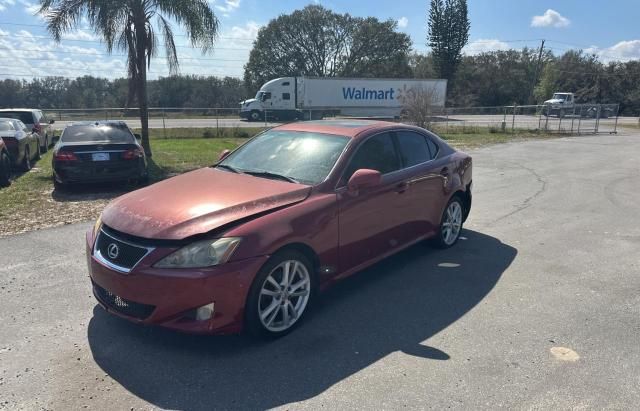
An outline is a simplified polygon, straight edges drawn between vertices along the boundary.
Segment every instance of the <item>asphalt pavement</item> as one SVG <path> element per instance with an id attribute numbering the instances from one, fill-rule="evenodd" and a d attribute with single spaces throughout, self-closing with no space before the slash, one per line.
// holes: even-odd
<path id="1" fill-rule="evenodd" d="M 640 399 L 640 182 L 640 134 L 567 138 L 492 146 L 474 151 L 474 207 L 459 245 L 443 252 L 420 244 L 352 277 L 325 293 L 309 319 L 291 335 L 269 343 L 241 337 L 198 337 L 130 324 L 107 314 L 94 302 L 85 265 L 84 232 L 91 226 L 89 222 L 0 239 L 0 408 L 13 409 L 260 409 L 271 408 L 294 409 L 637 409 Z"/>

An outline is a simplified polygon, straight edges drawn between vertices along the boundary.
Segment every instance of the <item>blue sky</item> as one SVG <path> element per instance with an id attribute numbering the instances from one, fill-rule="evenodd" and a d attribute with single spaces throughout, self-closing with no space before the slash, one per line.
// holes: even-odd
<path id="1" fill-rule="evenodd" d="M 581 48 L 598 55 L 604 61 L 618 60 L 623 61 L 640 58 L 640 33 L 637 29 L 640 18 L 640 2 L 636 0 L 469 0 L 469 13 L 471 21 L 471 40 L 464 52 L 472 54 L 487 50 L 529 47 L 538 47 L 542 38 L 546 39 L 546 46 L 558 55 L 569 49 Z M 374 16 L 380 19 L 393 19 L 399 22 L 399 29 L 411 35 L 416 51 L 425 52 L 427 0 L 382 1 L 378 0 L 318 0 L 314 1 L 276 0 L 216 0 L 211 2 L 221 21 L 221 34 L 214 53 L 203 57 L 198 50 L 191 49 L 179 29 L 176 29 L 182 73 L 242 76 L 242 68 L 247 59 L 252 42 L 260 27 L 279 14 L 288 13 L 309 3 L 319 3 L 335 11 L 360 16 Z M 88 74 L 112 78 L 126 75 L 123 57 L 116 55 L 109 56 L 90 28 L 85 26 L 70 34 L 58 45 L 50 40 L 40 17 L 34 15 L 37 5 L 35 0 L 0 0 L 0 78 L 27 78 L 37 76 L 56 75 L 72 77 Z M 168 74 L 165 62 L 160 58 L 152 63 L 151 78 Z"/>

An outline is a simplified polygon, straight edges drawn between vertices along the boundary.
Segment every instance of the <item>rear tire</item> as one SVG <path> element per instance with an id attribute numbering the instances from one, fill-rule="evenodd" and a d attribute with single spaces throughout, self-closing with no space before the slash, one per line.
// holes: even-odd
<path id="1" fill-rule="evenodd" d="M 30 171 L 32 167 L 31 160 L 31 154 L 28 145 L 25 149 L 24 157 L 22 163 L 22 170 L 26 172 Z"/>
<path id="2" fill-rule="evenodd" d="M 11 171 L 11 163 L 9 158 L 6 153 L 2 152 L 0 155 L 0 187 L 5 187 L 10 185 Z"/>
<path id="3" fill-rule="evenodd" d="M 438 248 L 444 249 L 449 248 L 456 244 L 459 238 L 463 228 L 464 218 L 464 203 L 459 195 L 455 194 L 449 201 L 443 212 L 438 233 L 434 240 L 434 245 Z"/>
<path id="4" fill-rule="evenodd" d="M 271 257 L 259 271 L 251 287 L 247 301 L 245 312 L 245 322 L 247 330 L 251 335 L 266 338 L 276 338 L 284 336 L 296 328 L 303 320 L 305 315 L 310 309 L 315 291 L 315 284 L 313 265 L 305 255 L 295 250 L 286 250 Z"/>

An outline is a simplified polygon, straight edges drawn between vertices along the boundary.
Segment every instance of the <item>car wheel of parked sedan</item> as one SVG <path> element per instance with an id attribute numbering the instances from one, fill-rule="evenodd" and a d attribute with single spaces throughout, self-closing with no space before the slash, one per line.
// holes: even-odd
<path id="1" fill-rule="evenodd" d="M 248 298 L 246 310 L 246 319 L 248 331 L 254 335 L 266 337 L 279 337 L 285 335 L 301 322 L 310 305 L 314 290 L 312 265 L 306 256 L 296 251 L 286 251 L 275 255 L 262 267 L 253 284 Z"/>
<path id="2" fill-rule="evenodd" d="M 29 147 L 25 147 L 25 151 L 24 158 L 22 164 L 22 169 L 27 172 L 31 170 L 32 165 L 31 164 L 31 155 Z"/>
<path id="3" fill-rule="evenodd" d="M 438 235 L 435 239 L 435 245 L 440 248 L 448 248 L 454 245 L 458 240 L 462 230 L 464 214 L 463 203 L 459 196 L 455 195 L 448 203 L 442 216 Z"/>
<path id="4" fill-rule="evenodd" d="M 0 187 L 5 187 L 10 185 L 11 169 L 11 163 L 9 158 L 7 154 L 3 152 L 4 153 L 0 153 Z"/>

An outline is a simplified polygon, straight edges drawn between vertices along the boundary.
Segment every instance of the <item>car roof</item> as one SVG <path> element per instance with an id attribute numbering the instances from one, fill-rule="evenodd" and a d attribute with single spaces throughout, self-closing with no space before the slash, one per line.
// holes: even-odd
<path id="1" fill-rule="evenodd" d="M 120 120 L 99 120 L 95 121 L 80 121 L 71 123 L 66 127 L 79 126 L 127 126 L 127 122 Z"/>
<path id="2" fill-rule="evenodd" d="M 402 126 L 399 124 L 385 121 L 354 119 L 338 119 L 334 120 L 321 120 L 313 121 L 295 122 L 283 125 L 276 128 L 277 130 L 288 131 L 316 132 L 317 133 L 337 135 L 353 138 L 366 131 L 396 126 Z"/>
<path id="3" fill-rule="evenodd" d="M 0 117 L 0 121 L 21 121 L 18 119 L 12 118 L 8 118 Z"/>

